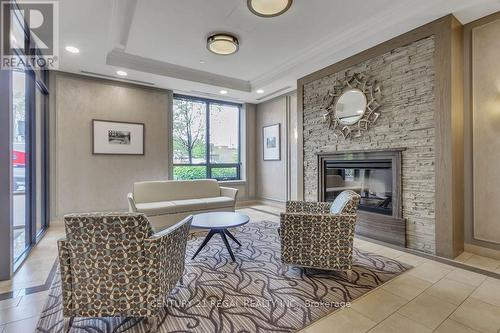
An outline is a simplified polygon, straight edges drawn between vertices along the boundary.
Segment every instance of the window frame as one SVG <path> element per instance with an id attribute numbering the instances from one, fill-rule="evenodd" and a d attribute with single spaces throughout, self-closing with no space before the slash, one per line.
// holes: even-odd
<path id="1" fill-rule="evenodd" d="M 206 168 L 205 177 L 208 179 L 215 179 L 218 181 L 241 181 L 241 152 L 242 148 L 241 145 L 242 141 L 241 122 L 242 104 L 231 102 L 186 95 L 178 94 L 173 94 L 173 102 L 177 99 L 182 99 L 205 104 L 205 143 L 206 147 L 205 152 L 205 163 L 174 163 L 174 158 L 172 153 L 172 164 L 173 168 L 172 173 L 172 177 L 174 180 L 175 167 L 201 166 Z M 212 163 L 211 160 L 210 137 L 210 105 L 214 104 L 234 106 L 238 108 L 238 121 L 237 125 L 238 135 L 238 161 L 235 163 Z M 230 177 L 218 178 L 212 177 L 212 169 L 220 169 L 222 168 L 236 168 L 236 177 Z M 172 131 L 172 141 L 173 143 L 174 135 Z M 173 107 L 171 112 L 174 112 Z"/>
<path id="2" fill-rule="evenodd" d="M 14 272 L 20 268 L 34 247 L 42 238 L 50 225 L 49 196 L 49 119 L 48 108 L 49 104 L 48 74 L 47 70 L 39 70 L 28 63 L 23 67 L 9 69 L 9 85 L 8 89 L 9 98 L 12 93 L 12 79 L 14 71 L 24 73 L 25 77 L 25 162 L 25 198 L 25 248 L 20 256 L 14 257 L 12 251 L 10 255 L 12 259 L 11 264 Z M 9 20 L 14 19 L 18 22 L 23 30 L 24 38 L 24 49 L 17 48 L 13 51 L 17 57 L 30 56 L 41 56 L 40 50 L 30 48 L 32 35 L 27 22 L 15 13 L 14 16 L 8 16 Z M 41 121 L 40 133 L 42 141 L 40 145 L 41 153 L 41 159 L 37 161 L 37 149 L 36 145 L 37 133 L 36 119 Z M 36 97 L 37 90 L 41 93 L 42 103 L 42 110 L 37 110 Z M 40 205 L 40 230 L 36 230 L 37 224 L 37 209 Z M 41 179 L 37 179 L 37 168 L 39 163 L 41 168 L 40 175 Z M 17 3 L 11 5 L 13 9 L 21 10 Z M 36 182 L 40 182 L 40 193 L 37 193 Z M 13 240 L 13 232 L 9 235 L 11 247 Z M 20 195 L 11 190 L 9 195 Z M 10 150 L 13 150 L 12 143 L 10 143 Z M 11 204 L 10 210 L 14 209 Z M 13 102 L 9 99 L 9 104 Z M 12 227 L 13 220 L 10 223 Z"/>

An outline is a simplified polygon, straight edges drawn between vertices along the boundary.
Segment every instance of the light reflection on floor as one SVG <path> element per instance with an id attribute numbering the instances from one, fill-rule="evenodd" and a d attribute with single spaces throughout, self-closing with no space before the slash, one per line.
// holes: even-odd
<path id="1" fill-rule="evenodd" d="M 14 261 L 21 255 L 22 255 L 26 248 L 25 233 L 25 207 L 26 197 L 24 193 L 18 193 L 20 192 L 14 194 L 13 199 L 13 257 Z"/>
<path id="2" fill-rule="evenodd" d="M 26 248 L 25 235 L 25 230 L 23 229 L 18 229 L 13 231 L 13 238 L 14 242 L 13 243 L 13 250 L 14 260 L 15 260 L 21 255 L 22 255 Z"/>

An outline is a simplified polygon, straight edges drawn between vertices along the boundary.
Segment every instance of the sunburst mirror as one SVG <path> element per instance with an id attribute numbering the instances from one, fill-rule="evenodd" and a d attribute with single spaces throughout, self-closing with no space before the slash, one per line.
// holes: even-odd
<path id="1" fill-rule="evenodd" d="M 373 81 L 366 77 L 360 74 L 355 74 L 351 76 L 346 76 L 343 81 L 337 80 L 333 87 L 325 98 L 325 107 L 323 108 L 326 112 L 323 116 L 329 127 L 344 138 L 351 136 L 358 137 L 364 132 L 374 125 L 380 115 L 380 87 L 377 81 Z"/>

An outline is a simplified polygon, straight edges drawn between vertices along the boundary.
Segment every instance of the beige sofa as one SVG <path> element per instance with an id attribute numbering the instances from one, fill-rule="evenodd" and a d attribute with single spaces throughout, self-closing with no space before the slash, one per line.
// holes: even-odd
<path id="1" fill-rule="evenodd" d="M 170 181 L 150 181 L 134 183 L 133 192 L 128 194 L 129 212 L 138 212 L 146 215 L 156 231 L 162 230 L 180 221 L 184 218 L 190 215 L 206 212 L 219 211 L 234 211 L 236 198 L 238 190 L 232 188 L 220 187 L 216 180 L 206 179 L 202 180 Z"/>

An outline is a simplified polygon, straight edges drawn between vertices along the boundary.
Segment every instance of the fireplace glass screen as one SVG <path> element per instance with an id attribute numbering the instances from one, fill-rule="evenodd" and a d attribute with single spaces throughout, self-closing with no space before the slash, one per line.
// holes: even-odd
<path id="1" fill-rule="evenodd" d="M 325 161 L 324 184 L 324 198 L 328 201 L 333 201 L 339 193 L 345 190 L 352 190 L 361 195 L 361 199 L 359 209 L 361 210 L 388 215 L 392 215 L 393 203 L 392 199 L 393 195 L 393 184 L 392 165 L 391 160 L 363 160 L 361 161 Z"/>

